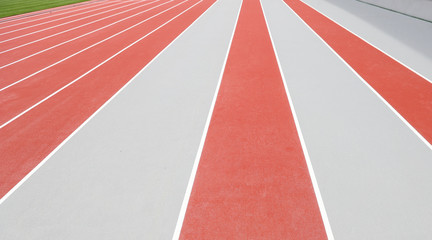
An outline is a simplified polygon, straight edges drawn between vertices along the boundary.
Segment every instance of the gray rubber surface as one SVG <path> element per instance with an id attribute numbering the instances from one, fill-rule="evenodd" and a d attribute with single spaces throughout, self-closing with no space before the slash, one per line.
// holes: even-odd
<path id="1" fill-rule="evenodd" d="M 262 0 L 263 6 L 282 67 L 304 137 L 335 238 L 352 240 L 361 239 L 393 240 L 398 239 L 430 239 L 432 232 L 432 189 L 429 185 L 432 181 L 432 152 L 372 91 L 290 10 L 282 0 Z"/>
<path id="2" fill-rule="evenodd" d="M 170 239 L 173 233 L 195 157 L 231 37 L 241 0 L 220 0 L 195 23 L 115 98 L 93 118 L 0 206 L 0 240 L 30 239 L 105 239 Z"/>
<path id="3" fill-rule="evenodd" d="M 354 0 L 301 0 L 348 29 L 352 31 L 370 43 L 384 51 L 432 81 L 432 23 L 427 22 L 393 12 Z"/>
<path id="4" fill-rule="evenodd" d="M 432 0 L 360 0 L 360 1 L 371 4 L 375 6 L 380 7 L 403 14 L 413 17 L 428 21 L 432 23 Z"/>

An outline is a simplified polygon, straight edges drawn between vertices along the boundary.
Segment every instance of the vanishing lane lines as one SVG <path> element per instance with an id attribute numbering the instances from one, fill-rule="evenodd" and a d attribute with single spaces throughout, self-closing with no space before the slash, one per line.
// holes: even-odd
<path id="1" fill-rule="evenodd" d="M 96 16 L 102 14 L 116 10 L 127 6 L 136 4 L 137 3 L 132 3 L 125 6 L 124 5 L 114 9 L 112 9 L 87 16 L 77 19 L 71 21 L 65 22 L 52 26 L 27 33 L 10 38 L 0 41 L 0 43 L 4 43 L 7 42 L 21 38 L 32 35 L 52 29 L 56 28 L 72 23 L 79 21 Z"/>
<path id="2" fill-rule="evenodd" d="M 6 126 L 15 120 L 36 107 L 47 100 L 63 90 L 81 79 L 101 66 L 121 53 L 134 45 L 164 26 L 172 21 L 190 9 L 203 1 L 204 0 L 200 0 L 200 1 L 183 11 L 179 14 L 172 18 L 135 41 L 119 51 L 107 59 L 97 65 L 80 76 L 49 95 L 30 107 L 15 116 L 1 125 L 0 126 L 0 130 Z M 139 23 L 124 30 L 116 35 L 117 35 L 134 27 L 146 21 L 172 9 L 186 2 L 191 0 L 185 0 L 151 17 L 144 20 Z M 110 37 L 111 39 L 114 35 Z M 109 39 L 107 38 L 105 41 Z"/>
<path id="3" fill-rule="evenodd" d="M 2 66 L 0 66 L 0 69 L 7 67 L 37 55 L 65 44 L 81 38 L 91 34 L 109 27 L 113 25 L 131 18 L 141 14 L 149 10 L 145 10 L 140 12 L 139 12 L 122 19 L 116 21 L 112 23 L 105 25 L 102 27 L 91 31 L 73 38 L 55 45 L 40 51 L 19 59 L 15 61 L 9 63 Z M 146 6 L 159 1 L 161 0 L 155 0 L 143 5 L 138 6 L 131 9 L 126 10 L 103 18 L 83 25 L 78 27 L 84 27 L 82 26 L 88 25 L 95 22 L 121 14 L 127 12 Z M 167 1 L 160 5 L 162 5 L 170 2 L 174 0 L 172 0 L 171 1 Z M 25 45 L 22 45 L 15 48 L 16 50 L 16 48 L 24 46 Z M 72 29 L 68 29 L 67 31 L 74 30 Z M 40 39 L 36 41 L 40 41 L 44 39 Z M 4 52 L 0 52 L 0 54 L 4 53 L 5 51 Z M 29 44 L 24 44 L 27 45 Z"/>
<path id="4" fill-rule="evenodd" d="M 122 3 L 114 3 L 116 4 L 105 5 L 102 7 L 98 6 L 98 8 L 86 11 L 87 12 L 82 12 L 82 8 L 81 11 L 79 13 L 71 15 L 68 15 L 64 17 L 59 18 L 55 18 L 52 20 L 46 21 L 42 21 L 44 22 L 34 24 L 30 24 L 27 26 L 19 27 L 15 29 L 7 31 L 8 32 L 0 31 L 0 36 L 3 35 L 10 33 L 16 32 L 22 30 L 30 28 L 35 27 L 46 24 L 65 19 L 77 16 L 91 12 L 98 11 L 107 8 L 119 5 Z M 8 26 L 7 27 L 12 27 L 12 25 Z M 3 29 L 6 28 L 6 27 L 3 27 Z"/>
<path id="5" fill-rule="evenodd" d="M 78 29 L 109 18 L 125 13 L 150 4 L 160 1 L 161 0 L 155 0 L 143 5 L 142 5 L 129 9 L 101 18 L 72 28 L 67 28 L 66 30 L 50 35 L 40 38 L 35 38 L 37 39 L 20 45 L 1 51 L 0 50 L 0 55 L 22 47 L 39 42 L 43 40 L 51 38 L 62 34 L 65 33 Z"/>
<path id="6" fill-rule="evenodd" d="M 284 0 L 287 5 L 319 38 L 365 83 L 397 116 L 432 150 L 432 83 L 426 78 L 421 76 L 401 63 L 365 41 L 351 32 L 304 3 L 298 0 Z"/>
<path id="7" fill-rule="evenodd" d="M 19 18 L 7 21 L 1 22 L 0 21 L 0 25 L 5 24 L 8 26 L 0 27 L 0 29 L 2 29 L 27 23 L 45 19 L 47 18 L 56 17 L 60 15 L 67 14 L 78 11 L 82 11 L 82 10 L 94 7 L 98 7 L 102 5 L 109 4 L 110 4 L 110 2 L 104 1 L 95 1 L 95 2 L 88 4 L 84 7 L 83 5 L 79 5 L 71 7 L 65 10 L 65 12 L 61 12 L 58 14 L 50 14 L 50 11 L 46 10 L 45 11 L 47 12 L 32 16 L 31 16 L 24 18 Z M 49 14 L 51 15 L 44 17 L 40 16 L 44 14 Z M 10 24 L 15 21 L 23 21 L 14 24 Z M 29 20 L 29 18 L 36 18 L 34 19 Z M 64 11 L 62 10 L 57 10 L 60 11 Z M 28 20 L 28 21 L 24 21 L 24 20 Z M 74 8 L 79 8 L 77 9 Z M 73 10 L 71 11 L 68 10 Z"/>
<path id="8" fill-rule="evenodd" d="M 17 183 L 21 184 L 24 177 L 28 177 L 41 162 L 47 160 L 49 154 L 54 150 L 91 116 L 108 100 L 115 94 L 149 63 L 209 7 L 215 1 L 193 1 L 185 5 L 166 20 L 155 26 L 151 32 L 141 37 L 121 53 L 102 63 L 93 71 L 82 78 L 82 81 L 78 81 L 58 93 L 15 121 L 0 130 L 0 152 L 4 155 L 0 160 L 0 164 L 5 167 L 0 169 L 0 174 L 2 178 L 0 182 L 0 196 L 5 196 L 0 203 L 17 187 Z"/>
<path id="9" fill-rule="evenodd" d="M 210 103 L 226 50 L 232 28 L 232 22 L 237 11 L 238 0 L 221 0 L 212 5 L 212 9 L 205 12 L 156 56 L 136 75 L 71 134 L 56 149 L 37 166 L 32 175 L 28 174 L 14 187 L 15 191 L 4 201 L 0 200 L 0 223 L 3 227 L 3 235 L 20 233 L 34 223 L 41 225 L 46 225 L 41 217 L 48 221 L 59 214 L 55 206 L 64 209 L 64 205 L 71 206 L 62 200 L 63 192 L 68 195 L 72 202 L 76 202 L 74 196 L 83 196 L 83 192 L 90 193 L 89 204 L 98 203 L 93 196 L 105 202 L 107 198 L 117 199 L 116 195 L 112 195 L 112 189 L 120 189 L 124 186 L 131 190 L 127 193 L 122 192 L 122 196 L 132 196 L 120 198 L 117 203 L 129 209 L 144 206 L 132 216 L 138 220 L 139 227 L 131 229 L 130 221 L 122 221 L 122 227 L 116 226 L 116 230 L 110 234 L 111 238 L 122 238 L 125 232 L 117 229 L 126 229 L 130 236 L 144 236 L 148 239 L 160 238 L 167 239 L 171 237 L 173 225 L 177 216 L 177 209 L 183 196 L 181 189 L 175 187 L 183 185 L 187 179 L 191 163 L 189 158 L 199 140 L 200 135 L 197 124 L 204 125 L 202 114 L 206 115 Z M 72 154 L 65 154 L 77 160 L 65 161 L 60 164 L 68 174 L 63 174 L 56 171 L 47 174 L 52 177 L 47 177 L 46 170 L 54 165 L 59 166 L 59 160 L 65 160 L 61 155 L 68 151 L 77 142 L 84 143 L 79 139 L 89 132 L 94 132 L 96 126 L 101 119 L 107 119 L 102 121 L 111 131 L 102 131 L 108 135 L 97 134 L 95 139 L 105 139 L 101 142 L 90 140 L 91 144 L 83 143 L 95 154 L 90 157 L 89 152 L 78 147 L 81 151 L 71 150 Z M 104 188 L 99 188 L 97 182 L 94 189 L 88 180 L 108 178 L 112 179 L 112 170 L 117 171 L 116 162 L 130 169 L 122 167 L 120 174 L 128 172 L 129 179 L 140 179 L 132 182 Z M 123 129 L 132 129 L 140 139 L 133 137 L 126 131 L 123 136 L 131 142 L 131 149 L 123 152 L 122 157 L 118 158 L 111 154 L 107 154 L 107 144 L 112 144 L 110 150 L 117 152 L 120 134 L 116 131 Z M 18 217 L 14 210 L 21 211 L 19 200 L 24 193 L 24 199 L 32 199 L 32 203 L 39 202 L 38 208 L 32 208 L 35 212 L 27 211 Z M 41 201 L 28 195 L 27 189 L 35 189 L 32 185 L 37 182 L 42 174 L 48 182 L 35 186 L 42 191 L 30 191 L 42 198 L 52 195 L 48 191 L 53 191 L 55 196 L 49 197 L 49 201 Z M 177 138 L 166 141 L 165 134 L 161 134 L 161 130 L 172 135 L 189 137 L 192 131 L 195 141 L 190 141 L 181 148 L 177 148 L 178 144 Z M 146 143 L 154 145 L 155 141 L 153 135 L 160 137 L 160 141 L 164 148 L 156 148 L 146 152 L 146 156 L 155 156 L 143 160 L 140 156 Z M 176 191 L 160 191 L 160 187 L 154 188 L 153 174 L 147 174 L 143 170 L 152 173 L 156 170 L 168 180 L 158 185 L 166 190 L 170 187 Z M 80 226 L 86 228 L 87 223 L 81 221 L 73 226 L 76 231 L 64 231 L 70 239 L 82 238 L 83 234 Z M 111 211 L 120 213 L 126 219 L 131 219 L 130 211 L 117 211 L 113 204 L 105 204 L 104 215 Z M 139 212 L 155 211 L 157 218 L 167 220 L 142 225 L 142 220 L 151 220 L 153 216 L 146 216 Z M 25 226 L 14 228 L 14 223 L 8 220 L 10 215 L 25 220 L 29 223 Z M 163 108 L 153 108 L 154 102 L 149 97 L 157 102 L 160 98 L 164 94 L 170 103 Z M 147 197 L 143 197 L 141 201 L 136 201 L 136 192 L 131 184 L 147 193 Z M 61 218 L 66 219 L 82 207 L 74 205 L 68 213 L 63 210 Z M 99 232 L 109 231 L 113 230 L 110 224 L 97 228 L 93 238 L 98 238 Z M 197 111 L 201 114 L 196 124 L 191 124 L 188 120 L 192 113 L 196 115 Z M 65 180 L 70 183 L 84 183 L 83 187 L 71 189 L 61 179 Z M 91 211 L 84 211 L 86 216 L 81 215 L 82 219 L 100 218 Z M 115 110 L 114 114 L 105 118 L 106 113 L 117 107 L 120 102 L 122 113 Z M 169 174 L 164 167 L 172 164 L 178 164 L 181 169 L 174 167 Z M 169 180 L 179 171 L 183 173 L 174 182 Z M 170 81 L 171 91 L 159 83 Z M 212 48 L 212 52 L 196 50 L 205 46 Z M 177 66 L 179 71 L 175 71 L 170 67 L 171 72 L 165 70 L 167 66 Z M 184 107 L 181 111 L 165 111 L 169 108 Z M 60 225 L 68 230 L 68 223 L 57 218 L 57 222 L 67 223 Z M 91 161 L 78 161 L 85 159 L 77 155 L 79 151 Z M 152 202 L 157 202 L 161 211 L 156 211 Z M 195 90 L 204 91 L 210 94 L 196 94 Z M 188 49 L 188 51 L 178 54 L 177 49 Z M 124 121 L 138 123 L 134 127 Z M 80 205 L 84 207 L 89 205 L 80 200 Z M 46 184 L 61 185 L 61 189 Z M 110 158 L 100 157 L 99 151 Z M 126 102 L 132 98 L 133 107 Z M 109 139 L 110 132 L 115 134 L 113 139 Z M 153 39 L 160 39 L 160 35 L 153 35 Z M 152 124 L 157 117 L 157 127 Z M 58 179 L 55 175 L 68 177 Z M 142 183 L 153 183 L 143 187 Z M 37 212 L 49 213 L 41 216 Z M 191 130 L 186 131 L 179 124 Z M 165 211 L 168 204 L 171 211 Z M 95 150 L 101 145 L 102 151 Z M 128 161 L 117 161 L 120 159 L 128 159 Z M 137 162 L 141 166 L 141 171 L 137 166 Z M 178 61 L 180 54 L 183 61 Z M 160 81 L 153 81 L 155 76 Z M 98 173 L 98 178 L 91 172 Z M 202 77 L 206 78 L 204 86 Z M 179 116 L 183 116 L 184 124 L 180 123 L 183 119 Z M 173 149 L 166 152 L 162 149 Z M 123 128 L 123 123 L 129 127 Z M 174 128 L 166 127 L 171 124 Z M 71 173 L 68 169 L 75 169 Z M 72 175 L 77 176 L 74 181 Z M 153 166 L 148 169 L 149 163 Z M 148 118 L 151 111 L 152 117 Z M 119 219 L 117 214 L 114 219 Z M 87 136 L 85 140 L 92 138 Z M 82 171 L 76 168 L 82 167 Z M 97 166 L 96 162 L 102 163 Z M 29 237 L 33 236 L 30 231 Z"/>
<path id="10" fill-rule="evenodd" d="M 0 36 L 15 32 L 42 25 L 54 22 L 81 15 L 101 10 L 107 8 L 123 4 L 121 3 L 115 3 L 117 4 L 113 4 L 106 6 L 105 6 L 95 9 L 89 10 L 84 12 L 76 13 L 78 14 L 69 15 L 64 17 L 58 18 L 56 18 L 52 20 L 39 23 L 30 25 L 28 26 L 18 28 L 4 32 L 2 31 L 0 32 Z"/>
<path id="11" fill-rule="evenodd" d="M 259 0 L 248 0 L 243 2 L 241 11 L 211 119 L 195 179 L 181 230 L 180 239 L 327 239 L 326 231 L 322 219 L 300 139 L 268 31 Z"/>
<path id="12" fill-rule="evenodd" d="M 0 93 L 1 92 L 15 85 L 32 77 L 65 61 L 83 52 L 109 40 L 123 33 L 152 19 L 190 0 L 185 0 L 181 2 L 152 16 L 145 19 L 127 28 L 123 29 L 123 30 L 103 39 L 103 40 L 99 41 L 64 58 L 39 70 L 31 74 L 12 83 L 0 89 Z M 174 1 L 175 0 L 171 0 L 155 6 L 151 8 L 145 10 L 140 13 L 140 14 L 154 9 Z"/>

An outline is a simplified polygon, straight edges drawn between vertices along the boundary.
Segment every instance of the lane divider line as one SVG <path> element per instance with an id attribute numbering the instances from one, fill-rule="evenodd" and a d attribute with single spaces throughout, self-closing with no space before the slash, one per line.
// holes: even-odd
<path id="1" fill-rule="evenodd" d="M 293 117 L 294 121 L 303 151 L 304 155 L 307 165 L 308 170 L 316 197 L 328 239 L 330 240 L 334 240 L 334 237 L 325 207 L 325 205 L 320 192 L 318 182 L 315 175 L 312 164 L 302 132 L 298 118 L 295 110 L 294 103 L 288 88 L 287 83 L 287 79 L 286 81 L 285 76 L 278 54 L 277 49 L 272 36 L 270 27 L 269 27 L 266 15 L 263 7 L 260 0 L 261 7 L 263 12 L 268 32 L 272 45 L 273 49 L 282 78 L 284 87 L 286 92 Z"/>
<path id="2" fill-rule="evenodd" d="M 132 43 L 118 52 L 97 65 L 88 71 L 66 85 L 52 93 L 48 96 L 38 102 L 25 110 L 0 126 L 0 130 L 1 129 L 9 124 L 26 113 L 33 109 L 63 90 L 70 86 L 95 70 L 121 53 L 134 45 L 161 28 L 177 18 L 194 7 L 198 4 L 202 2 L 204 0 L 201 0 L 196 3 L 182 12 L 161 25 L 145 35 Z M 189 1 L 190 0 L 186 0 L 182 2 L 174 6 L 174 7 L 184 3 L 185 2 Z"/>
<path id="3" fill-rule="evenodd" d="M 192 190 L 196 175 L 203 149 L 212 116 L 221 84 L 226 65 L 237 25 L 240 14 L 241 8 L 243 1 L 242 0 L 238 10 L 237 17 L 235 22 L 226 54 L 218 80 L 218 81 L 206 121 L 198 148 L 196 156 L 194 161 L 188 183 L 179 213 L 175 229 L 173 235 L 172 240 L 178 240 L 180 236 L 181 231 L 187 208 Z"/>
<path id="4" fill-rule="evenodd" d="M 324 45 L 328 47 L 330 51 L 332 51 L 350 70 L 369 88 L 387 107 L 406 125 L 431 151 L 432 149 L 432 144 L 427 141 L 403 116 L 385 99 L 362 77 L 336 52 L 326 41 L 307 24 L 295 11 L 282 0 L 285 4 L 285 5 L 288 9 L 294 13 L 307 27 L 313 34 L 324 43 Z"/>
<path id="5" fill-rule="evenodd" d="M 38 33 L 55 28 L 65 25 L 82 20 L 95 16 L 108 12 L 118 9 L 116 8 L 117 9 L 113 9 L 87 16 L 77 19 L 67 22 L 62 23 L 57 25 L 42 29 L 38 30 L 28 33 L 14 37 L 0 41 L 0 43 L 3 43 L 11 41 L 17 39 L 21 38 Z M 136 3 L 134 3 L 126 5 L 127 6 L 135 4 Z M 122 6 L 118 8 L 120 8 L 125 7 L 123 6 Z"/>
<path id="6" fill-rule="evenodd" d="M 0 29 L 2 29 L 18 25 L 22 24 L 36 21 L 52 17 L 59 16 L 65 14 L 67 14 L 78 11 L 82 11 L 83 9 L 87 9 L 92 7 L 96 7 L 102 5 L 108 4 L 110 2 L 104 1 L 96 1 L 92 3 L 91 3 L 85 7 L 82 7 L 82 5 L 73 6 L 67 10 L 71 10 L 75 8 L 81 8 L 71 11 L 69 11 L 58 14 L 54 14 L 49 16 L 39 18 L 24 22 L 16 23 L 17 24 L 8 25 L 4 27 L 0 27 Z M 4 23 L 10 23 L 17 20 L 22 20 L 22 18 L 16 18 L 18 19 L 9 20 L 11 21 L 0 22 L 0 25 Z M 46 8 L 46 12 L 38 15 L 33 15 L 36 16 L 40 16 L 44 14 L 49 14 L 51 10 L 47 9 Z"/>
<path id="7" fill-rule="evenodd" d="M 39 169 L 60 149 L 78 132 L 89 122 L 104 108 L 117 96 L 133 82 L 134 82 L 137 77 L 143 72 L 161 55 L 179 38 L 183 35 L 183 33 L 187 31 L 204 13 L 208 11 L 208 9 L 203 13 L 190 25 L 182 32 L 170 43 L 163 49 L 142 69 L 123 86 L 88 118 L 76 129 L 65 139 L 48 155 L 34 168 L 0 199 L 0 205 L 6 201 L 17 189 L 21 186 Z"/>
<path id="8" fill-rule="evenodd" d="M 50 65 L 19 80 L 0 89 L 0 92 L 5 90 L 9 88 L 38 74 L 50 68 L 71 58 L 83 52 L 100 44 L 133 28 L 141 24 L 146 22 L 151 19 L 165 12 L 170 10 L 183 3 L 190 0 L 185 0 L 180 3 L 148 18 L 131 26 L 104 39 L 85 48 L 68 56 L 68 57 L 62 59 Z M 168 1 L 163 3 L 146 10 L 143 12 L 149 11 L 158 7 L 166 4 L 175 0 L 170 0 Z"/>
<path id="9" fill-rule="evenodd" d="M 123 3 L 115 3 L 117 4 L 113 4 L 106 6 L 104 6 L 100 8 L 89 10 L 85 12 L 81 12 L 76 14 L 65 16 L 66 17 L 56 18 L 54 19 L 49 21 L 43 22 L 28 26 L 12 30 L 6 32 L 2 32 L 1 31 L 0 36 L 11 33 L 19 31 L 46 24 L 57 21 L 69 18 L 80 15 L 101 10 L 107 8 L 115 6 L 122 4 Z"/>
<path id="10" fill-rule="evenodd" d="M 40 51 L 27 56 L 2 66 L 0 66 L 0 69 L 7 67 L 27 59 L 34 56 L 52 49 L 65 44 L 83 37 L 101 30 L 123 21 L 141 14 L 145 12 L 146 11 L 142 11 L 142 12 L 137 13 L 109 24 L 97 29 L 91 31 L 76 37 L 60 43 Z M 107 18 L 126 12 L 139 8 L 143 7 L 156 2 L 161 1 L 159 0 L 155 0 L 146 4 L 135 7 L 131 9 L 120 12 L 110 16 L 104 18 Z M 99 21 L 103 19 L 100 19 L 96 21 Z M 40 41 L 41 39 L 37 40 Z M 68 31 L 72 29 L 67 30 Z"/>

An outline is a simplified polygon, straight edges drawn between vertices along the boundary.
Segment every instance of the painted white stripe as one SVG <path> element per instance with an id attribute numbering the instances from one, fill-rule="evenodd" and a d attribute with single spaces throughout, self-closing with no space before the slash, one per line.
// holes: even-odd
<path id="1" fill-rule="evenodd" d="M 117 8 L 113 9 L 91 15 L 77 19 L 67 22 L 66 22 L 56 25 L 46 28 L 38 30 L 28 33 L 11 38 L 4 40 L 0 41 L 0 43 L 8 42 L 10 41 L 24 37 L 38 33 L 55 28 L 72 23 L 78 21 L 85 19 L 102 14 L 104 13 L 113 11 L 117 9 Z M 123 8 L 124 6 L 119 7 L 119 8 Z M 130 4 L 128 5 L 133 5 L 134 3 Z"/>
<path id="2" fill-rule="evenodd" d="M 2 29 L 23 24 L 40 20 L 52 17 L 59 16 L 65 14 L 67 14 L 78 11 L 83 11 L 81 10 L 108 4 L 112 3 L 111 2 L 105 1 L 94 1 L 93 3 L 89 3 L 85 4 L 88 6 L 84 7 L 83 8 L 83 3 L 72 6 L 66 9 L 59 9 L 53 8 L 55 9 L 50 9 L 40 10 L 42 11 L 46 11 L 37 15 L 27 16 L 30 17 L 38 17 L 45 14 L 49 14 L 51 15 L 44 17 L 42 17 L 27 21 L 21 22 L 14 24 L 8 25 L 4 27 L 0 27 L 0 29 Z M 14 21 L 24 20 L 22 19 L 24 18 L 18 18 L 7 21 L 1 22 L 0 25 L 4 23 L 5 24 L 9 24 Z M 67 12 L 62 12 L 58 14 L 50 14 L 53 10 L 56 11 L 60 11 L 64 10 Z M 63 7 L 64 8 L 66 6 L 60 6 L 62 7 L 57 7 L 59 8 Z M 16 16 L 10 16 L 13 17 L 18 17 Z M 66 11 L 68 10 L 73 10 L 71 11 Z M 75 8 L 79 8 L 80 9 L 75 9 Z M 29 13 L 27 14 L 31 14 L 33 13 Z"/>
<path id="3" fill-rule="evenodd" d="M 277 61 L 281 76 L 283 80 L 283 84 L 286 92 L 293 117 L 296 127 L 305 158 L 313 187 L 317 201 L 328 239 L 330 240 L 334 240 L 334 236 L 332 232 L 330 223 L 326 212 L 324 203 L 321 195 L 316 177 L 313 168 L 303 135 L 301 129 L 292 99 L 286 81 L 280 61 L 277 52 L 277 50 L 272 37 L 271 31 L 268 24 L 265 12 L 263 8 L 260 0 L 261 9 L 262 9 L 266 24 L 267 28 L 271 41 L 274 53 Z"/>
<path id="4" fill-rule="evenodd" d="M 420 139 L 428 148 L 432 150 L 432 144 L 427 141 L 412 125 L 383 98 L 379 93 L 352 68 L 336 51 L 331 48 L 331 46 L 314 31 L 299 15 L 284 2 L 285 6 L 291 11 L 306 25 L 308 29 L 314 33 L 330 50 L 364 83 L 393 113 Z M 407 67 L 409 69 L 420 76 L 429 81 L 431 81 L 426 78 L 425 78 L 411 69 Z M 393 58 L 396 62 L 397 60 Z M 368 42 L 363 39 L 365 42 Z M 381 50 L 377 48 L 377 49 L 381 51 Z M 392 57 L 388 55 L 388 56 L 392 58 Z M 400 63 L 403 65 L 402 63 L 398 61 Z M 348 29 L 345 30 L 349 31 Z M 382 53 L 386 54 L 385 52 Z M 373 45 L 371 44 L 374 47 Z"/>
<path id="5" fill-rule="evenodd" d="M 49 21 L 44 22 L 20 28 L 19 28 L 5 32 L 1 32 L 0 35 L 0 36 L 15 32 L 27 29 L 38 26 L 61 20 L 69 18 L 76 16 L 82 15 L 88 13 L 98 11 L 107 8 L 115 6 L 122 4 L 123 3 L 115 3 L 117 4 L 113 4 L 99 8 L 86 11 L 87 12 L 81 12 L 73 15 L 69 15 L 65 17 L 59 18 L 54 19 Z M 96 15 L 98 15 L 97 13 Z M 94 16 L 93 14 L 92 16 Z"/>
<path id="6" fill-rule="evenodd" d="M 76 26 L 78 27 L 69 28 L 63 31 L 44 37 L 15 47 L 10 48 L 0 52 L 0 54 L 1 54 L 20 48 L 37 42 L 56 36 L 73 30 L 92 24 L 101 21 L 105 19 L 110 18 L 123 13 L 145 6 L 152 3 L 160 1 L 161 0 L 156 0 L 143 5 L 142 5 L 129 9 L 119 12 L 115 14 L 104 17 L 87 23 L 82 25 Z"/>
<path id="7" fill-rule="evenodd" d="M 183 3 L 190 0 L 184 0 L 184 1 L 178 4 L 160 12 L 137 23 L 125 29 L 104 39 L 85 48 L 68 56 L 68 57 L 62 59 L 48 66 L 29 75 L 19 80 L 0 89 L 0 92 L 5 90 L 9 88 L 38 74 L 48 69 L 77 55 L 104 42 L 129 30 L 141 24 L 146 22 L 151 19 L 165 12 L 170 10 Z M 144 12 L 149 11 L 153 9 L 166 4 L 175 0 L 170 0 L 168 1 L 153 7 L 142 12 Z"/>
<path id="8" fill-rule="evenodd" d="M 146 12 L 147 11 L 142 11 L 137 13 L 109 24 L 102 27 L 86 33 L 76 37 L 60 43 L 40 51 L 27 56 L 2 66 L 0 66 L 0 69 L 7 67 L 37 55 L 42 53 L 60 46 L 91 34 L 101 30 L 109 27 L 113 25 Z M 161 0 L 156 0 L 146 4 L 138 6 L 128 10 L 123 11 L 113 15 L 104 18 L 107 18 L 130 11 L 135 9 L 140 8 L 153 3 L 160 1 Z M 99 21 L 103 19 L 100 19 L 96 21 Z M 170 2 L 172 1 L 168 1 L 166 3 Z"/>
<path id="9" fill-rule="evenodd" d="M 119 51 L 115 54 L 108 58 L 91 69 L 74 80 L 70 82 L 61 88 L 52 93 L 48 96 L 41 100 L 40 101 L 14 117 L 5 123 L 0 126 L 0 129 L 6 126 L 29 111 L 33 109 L 63 90 L 70 86 L 81 79 L 95 70 L 121 53 L 134 45 L 164 26 L 175 19 L 195 6 L 203 1 L 204 0 L 201 0 L 166 22 L 145 35 L 126 47 Z M 190 0 L 186 0 L 182 2 L 176 5 L 176 6 L 184 3 L 185 2 L 186 2 Z"/>
<path id="10" fill-rule="evenodd" d="M 191 173 L 182 203 L 179 214 L 175 229 L 173 235 L 172 239 L 177 240 L 179 239 L 185 216 L 191 193 L 195 179 L 197 171 L 201 157 L 204 145 L 208 131 L 209 126 L 214 109 L 217 98 L 221 84 L 227 61 L 228 57 L 231 47 L 234 35 L 237 25 L 240 13 L 243 0 L 240 4 L 230 41 L 227 50 L 225 58 L 222 67 L 217 85 L 208 114 L 203 132 L 197 152 L 192 169 Z"/>
<path id="11" fill-rule="evenodd" d="M 39 169 L 63 146 L 80 130 L 92 119 L 118 95 L 131 83 L 153 62 L 167 49 L 185 32 L 189 29 L 191 25 L 187 28 L 169 44 L 160 52 L 142 69 L 130 80 L 118 91 L 98 109 L 85 121 L 74 131 L 60 144 L 46 157 L 33 169 L 21 180 L 6 194 L 0 199 L 0 205 L 5 202 L 8 197 L 9 197 L 22 185 Z M 200 1 L 196 3 L 178 15 L 168 21 L 164 25 L 178 17 L 204 0 L 200 0 Z M 197 18 L 194 22 L 198 20 Z M 162 24 L 159 28 L 163 26 Z M 158 28 L 154 30 L 155 32 Z"/>

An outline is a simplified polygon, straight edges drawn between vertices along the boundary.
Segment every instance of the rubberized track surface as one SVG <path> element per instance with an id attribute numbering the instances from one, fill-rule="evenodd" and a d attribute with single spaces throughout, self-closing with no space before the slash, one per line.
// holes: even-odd
<path id="1" fill-rule="evenodd" d="M 401 55 L 412 56 L 412 47 L 395 47 L 397 42 L 378 31 L 368 30 L 370 26 L 329 4 L 294 0 L 163 0 L 117 1 L 107 0 L 54 9 L 49 13 L 27 14 L 17 18 L 6 18 L 0 24 L 0 239 L 120 239 L 335 239 L 426 239 L 430 234 L 432 192 L 428 184 L 432 181 L 432 85 L 429 79 L 432 73 L 421 67 L 425 60 L 407 62 Z M 359 4 L 358 10 L 376 14 L 377 18 L 390 17 L 404 28 L 432 29 L 430 24 Z M 366 26 L 364 31 L 349 30 L 343 26 Z M 342 24 L 330 19 L 343 15 Z M 373 37 L 391 40 L 380 42 Z"/>

